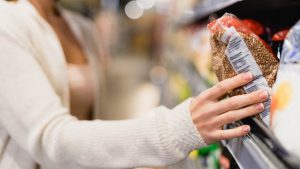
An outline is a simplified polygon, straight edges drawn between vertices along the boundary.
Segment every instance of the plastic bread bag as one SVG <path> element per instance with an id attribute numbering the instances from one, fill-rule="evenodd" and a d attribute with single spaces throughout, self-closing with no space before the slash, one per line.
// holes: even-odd
<path id="1" fill-rule="evenodd" d="M 278 139 L 287 150 L 300 158 L 300 127 L 299 123 L 300 117 L 300 90 L 299 86 L 300 82 L 300 19 L 297 24 L 290 30 L 284 42 L 282 52 L 281 63 L 279 67 L 277 78 L 276 82 L 273 89 L 273 92 L 271 108 L 271 128 L 274 133 Z"/>
<path id="2" fill-rule="evenodd" d="M 264 89 L 269 91 L 275 80 L 278 67 L 278 62 L 271 49 L 267 44 L 256 35 L 240 20 L 234 15 L 226 13 L 220 18 L 207 25 L 211 33 L 212 60 L 213 68 L 217 76 L 219 81 L 230 78 L 238 74 L 245 72 L 251 72 L 254 77 L 253 81 L 245 86 L 234 90 L 228 93 L 229 96 L 233 96 L 252 92 L 260 89 Z M 263 121 L 265 125 L 269 127 L 270 123 L 270 98 L 265 104 L 265 111 L 256 117 Z"/>

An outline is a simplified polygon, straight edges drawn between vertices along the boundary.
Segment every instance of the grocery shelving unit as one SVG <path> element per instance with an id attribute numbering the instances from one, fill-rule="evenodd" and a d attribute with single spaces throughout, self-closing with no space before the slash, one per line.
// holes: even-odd
<path id="1" fill-rule="evenodd" d="M 233 124 L 228 125 L 227 128 L 232 128 L 238 126 L 242 124 L 247 124 L 252 126 L 252 131 L 246 136 L 241 138 L 224 141 L 222 142 L 223 146 L 227 149 L 233 157 L 240 168 L 247 169 L 269 169 L 267 168 L 274 169 L 296 169 L 300 168 L 299 158 L 298 160 L 295 156 L 290 155 L 282 146 L 277 140 L 271 131 L 266 127 L 260 121 L 255 118 L 248 118 L 241 121 L 242 122 L 237 122 Z"/>
<path id="2" fill-rule="evenodd" d="M 226 12 L 232 13 L 241 18 L 251 18 L 260 21 L 266 25 L 277 26 L 292 26 L 299 19 L 300 15 L 299 11 L 300 7 L 300 0 L 201 0 L 199 4 L 195 5 L 195 7 L 190 11 L 185 13 L 189 15 L 182 15 L 182 18 L 178 18 L 178 23 L 184 24 L 188 24 L 200 22 L 208 19 L 212 16 L 218 17 L 222 16 Z"/>

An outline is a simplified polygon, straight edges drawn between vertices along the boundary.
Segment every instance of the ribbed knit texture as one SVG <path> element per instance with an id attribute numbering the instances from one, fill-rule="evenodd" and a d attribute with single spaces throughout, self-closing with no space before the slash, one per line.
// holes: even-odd
<path id="1" fill-rule="evenodd" d="M 34 169 L 37 162 L 45 169 L 93 169 L 126 168 L 152 166 L 162 166 L 173 163 L 185 158 L 191 150 L 205 145 L 198 132 L 193 124 L 189 110 L 190 99 L 171 110 L 163 107 L 156 108 L 146 116 L 136 119 L 120 121 L 79 121 L 70 115 L 68 104 L 68 89 L 64 85 L 65 69 L 62 57 L 64 57 L 57 38 L 49 26 L 41 19 L 28 2 L 19 2 L 15 5 L 10 5 L 0 0 L 0 123 L 0 169 Z"/>
<path id="2" fill-rule="evenodd" d="M 173 151 L 176 151 L 179 153 L 183 153 L 182 156 L 184 156 L 192 150 L 190 149 L 195 149 L 200 147 L 201 146 L 206 145 L 202 138 L 200 137 L 198 132 L 195 126 L 192 121 L 190 114 L 189 107 L 192 99 L 188 99 L 188 100 L 179 105 L 173 109 L 173 110 L 170 114 L 166 114 L 167 120 L 166 122 L 161 122 L 158 124 L 167 125 L 161 128 L 168 127 L 171 137 L 166 134 L 167 133 L 162 133 L 162 137 L 170 137 L 168 138 L 164 138 L 164 141 L 169 150 Z M 159 116 L 159 119 L 156 119 L 159 121 L 165 117 Z M 174 146 L 176 149 L 174 150 Z"/>

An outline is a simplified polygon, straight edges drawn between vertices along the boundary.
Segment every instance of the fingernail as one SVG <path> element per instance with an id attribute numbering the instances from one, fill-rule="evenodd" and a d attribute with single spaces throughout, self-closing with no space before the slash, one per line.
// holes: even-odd
<path id="1" fill-rule="evenodd" d="M 266 100 L 268 97 L 268 92 L 267 91 L 263 91 L 259 93 L 259 98 L 263 100 Z"/>
<path id="2" fill-rule="evenodd" d="M 264 110 L 264 104 L 261 103 L 257 105 L 256 108 L 259 112 L 260 111 Z"/>
<path id="3" fill-rule="evenodd" d="M 248 133 L 249 131 L 250 133 L 250 126 L 244 126 L 242 129 L 243 131 Z"/>
<path id="4" fill-rule="evenodd" d="M 248 81 L 252 80 L 253 78 L 253 76 L 251 72 L 246 72 L 248 73 L 244 73 L 243 78 Z"/>

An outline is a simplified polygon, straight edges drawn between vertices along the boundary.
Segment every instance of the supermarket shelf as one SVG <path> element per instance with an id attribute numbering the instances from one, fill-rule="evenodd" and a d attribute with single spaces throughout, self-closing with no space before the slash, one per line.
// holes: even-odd
<path id="1" fill-rule="evenodd" d="M 231 154 L 234 158 L 236 162 L 239 166 L 241 168 L 248 169 L 252 169 L 254 168 L 259 169 L 276 168 L 274 164 L 271 163 L 261 151 L 253 142 L 250 138 L 246 137 L 244 138 L 234 139 L 227 142 L 226 147 Z"/>
<path id="2" fill-rule="evenodd" d="M 213 14 L 217 17 L 221 16 L 226 12 L 232 13 L 236 15 L 240 18 L 250 18 L 261 21 L 262 23 L 269 24 L 272 26 L 277 25 L 283 27 L 290 27 L 298 20 L 300 16 L 300 12 L 294 12 L 300 10 L 300 0 L 203 0 L 192 9 L 193 10 L 185 13 L 189 15 L 182 16 L 178 22 L 182 26 L 191 24 L 196 23 L 202 23 L 203 21 L 207 21 L 209 16 Z"/>
<path id="3" fill-rule="evenodd" d="M 187 25 L 190 23 L 192 23 L 199 20 L 205 19 L 211 14 L 221 10 L 234 4 L 243 0 L 204 0 L 199 3 L 190 11 L 188 11 L 181 16 L 178 21 L 179 25 Z"/>
<path id="4" fill-rule="evenodd" d="M 261 123 L 257 119 L 251 118 L 227 126 L 227 128 L 232 128 L 240 125 L 243 123 L 251 125 L 252 129 L 251 133 L 244 137 L 221 142 L 223 145 L 228 150 L 233 157 L 240 168 L 245 169 L 296 169 L 300 169 L 299 159 L 289 154 L 285 150 L 280 144 L 269 130 Z"/>

